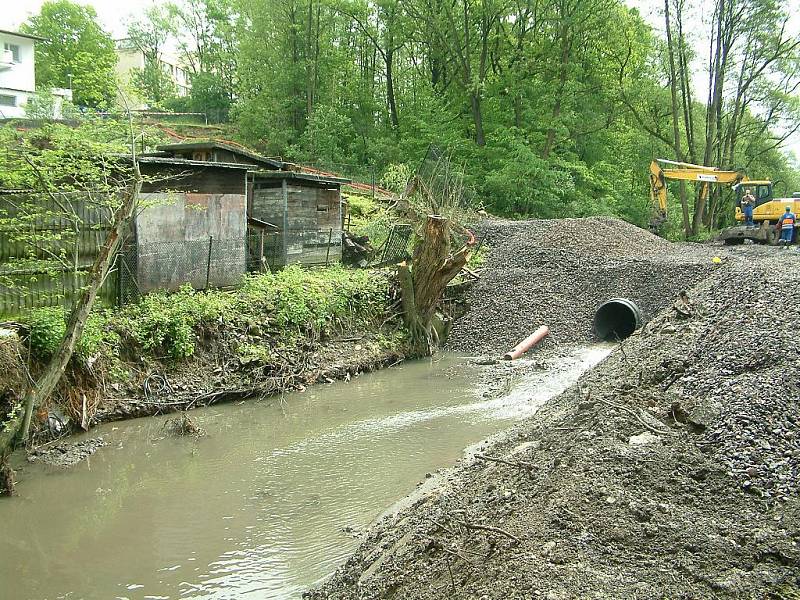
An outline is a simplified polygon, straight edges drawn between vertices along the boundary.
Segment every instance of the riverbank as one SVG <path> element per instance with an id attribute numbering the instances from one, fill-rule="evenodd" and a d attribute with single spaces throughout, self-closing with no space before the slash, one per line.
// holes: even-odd
<path id="1" fill-rule="evenodd" d="M 800 592 L 800 440 L 800 391 L 788 373 L 796 371 L 800 343 L 792 328 L 779 326 L 800 319 L 800 281 L 794 252 L 752 247 L 710 249 L 723 259 L 688 289 L 688 300 L 662 299 L 667 308 L 621 345 L 608 359 L 526 421 L 456 465 L 410 507 L 375 524 L 358 550 L 330 580 L 305 596 L 312 599 L 433 598 L 477 599 L 524 598 L 796 598 Z M 473 311 L 471 321 L 498 322 Z M 679 258 L 688 248 L 675 246 Z"/>
<path id="2" fill-rule="evenodd" d="M 183 410 L 230 400 L 301 390 L 317 382 L 342 379 L 402 361 L 405 346 L 388 273 L 349 270 L 339 267 L 315 270 L 289 268 L 279 273 L 248 277 L 237 290 L 198 292 L 187 288 L 171 294 L 155 293 L 117 311 L 100 310 L 92 315 L 66 375 L 52 400 L 37 414 L 38 442 L 66 431 L 84 430 L 103 422 Z M 38 309 L 22 318 L 19 340 L 9 352 L 16 376 L 3 381 L 4 416 L 0 422 L 19 414 L 19 402 L 27 381 L 22 375 L 29 363 L 33 373 L 55 348 L 65 325 L 63 309 Z"/>

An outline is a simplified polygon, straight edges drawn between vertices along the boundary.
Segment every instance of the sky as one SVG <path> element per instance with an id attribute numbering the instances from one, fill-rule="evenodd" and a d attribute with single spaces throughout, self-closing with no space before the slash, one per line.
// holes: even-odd
<path id="1" fill-rule="evenodd" d="M 159 0 L 82 0 L 81 3 L 92 5 L 95 9 L 102 25 L 116 38 L 124 37 L 126 32 L 126 22 L 129 17 L 138 15 L 150 5 L 157 4 Z M 0 16 L 0 29 L 15 29 L 31 15 L 37 13 L 44 0 L 17 0 L 13 2 L 7 2 Z M 637 8 L 644 19 L 658 31 L 663 33 L 663 0 L 623 0 L 630 6 Z M 699 24 L 708 17 L 707 13 L 714 3 L 703 0 L 690 0 L 689 4 L 696 13 L 697 26 L 688 28 L 696 33 L 695 42 L 704 50 L 707 46 L 702 34 L 707 28 Z M 800 131 L 786 141 L 785 151 L 794 154 L 795 159 L 800 165 Z M 800 12 L 793 12 L 788 30 L 795 35 L 800 35 Z M 703 78 L 698 76 L 697 86 L 704 86 Z"/>

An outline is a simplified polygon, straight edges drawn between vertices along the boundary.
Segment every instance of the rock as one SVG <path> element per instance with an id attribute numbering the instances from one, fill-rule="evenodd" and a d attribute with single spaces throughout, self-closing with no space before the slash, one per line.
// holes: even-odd
<path id="1" fill-rule="evenodd" d="M 628 443 L 632 446 L 639 446 L 658 443 L 660 444 L 661 442 L 660 438 L 649 431 L 642 432 L 643 433 L 636 435 L 630 437 Z"/>

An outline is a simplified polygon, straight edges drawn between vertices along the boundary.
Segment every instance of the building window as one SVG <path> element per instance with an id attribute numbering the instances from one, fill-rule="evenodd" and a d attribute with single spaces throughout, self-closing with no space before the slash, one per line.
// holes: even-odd
<path id="1" fill-rule="evenodd" d="M 13 107 L 17 107 L 16 96 L 10 95 L 6 95 L 0 94 L 0 106 Z"/>
<path id="2" fill-rule="evenodd" d="M 15 44 L 7 43 L 7 41 L 4 45 L 4 50 L 12 52 L 13 62 L 17 63 L 21 63 L 20 56 L 20 46 Z"/>

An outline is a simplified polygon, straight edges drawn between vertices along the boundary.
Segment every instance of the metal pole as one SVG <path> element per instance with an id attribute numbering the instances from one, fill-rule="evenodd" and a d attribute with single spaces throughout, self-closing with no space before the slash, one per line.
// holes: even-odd
<path id="1" fill-rule="evenodd" d="M 265 231 L 262 229 L 260 233 L 260 244 L 259 267 L 259 271 L 264 272 L 265 270 L 265 260 L 264 251 L 265 235 Z"/>
<path id="2" fill-rule="evenodd" d="M 209 289 L 210 279 L 211 260 L 211 256 L 213 244 L 213 236 L 209 236 L 209 243 L 207 263 L 206 284 L 205 289 Z"/>
<path id="3" fill-rule="evenodd" d="M 333 228 L 330 228 L 329 234 L 328 245 L 327 244 L 326 259 L 325 266 L 327 267 L 329 263 L 329 259 L 331 243 L 332 239 Z"/>
<path id="4" fill-rule="evenodd" d="M 376 199 L 375 198 L 375 169 L 374 164 L 371 169 L 371 178 L 372 196 L 372 200 Z"/>

